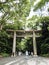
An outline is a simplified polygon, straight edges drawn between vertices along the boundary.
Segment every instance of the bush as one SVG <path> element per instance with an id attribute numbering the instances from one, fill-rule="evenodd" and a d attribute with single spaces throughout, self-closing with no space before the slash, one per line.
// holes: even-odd
<path id="1" fill-rule="evenodd" d="M 49 54 L 41 54 L 41 56 L 45 57 L 49 57 Z"/>
<path id="2" fill-rule="evenodd" d="M 0 54 L 4 57 L 8 57 L 10 55 L 6 53 L 2 53 Z"/>

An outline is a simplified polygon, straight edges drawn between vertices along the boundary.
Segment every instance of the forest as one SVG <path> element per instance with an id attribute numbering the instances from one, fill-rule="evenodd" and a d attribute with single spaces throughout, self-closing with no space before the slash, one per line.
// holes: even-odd
<path id="1" fill-rule="evenodd" d="M 37 1 L 35 0 L 2 0 L 4 1 L 0 0 L 0 56 L 6 57 L 11 55 L 12 53 L 13 38 L 11 36 L 12 33 L 7 31 L 7 29 L 14 30 L 28 30 L 26 29 L 33 30 L 41 30 L 42 31 L 41 36 L 42 37 L 36 38 L 37 49 L 37 52 L 39 56 L 49 57 L 49 15 L 43 16 L 41 13 L 42 13 L 42 8 L 45 4 L 49 2 L 49 0 L 38 0 L 40 1 L 36 4 L 33 4 Z M 16 43 L 16 49 L 17 53 L 19 51 L 25 52 L 27 50 L 32 52 L 33 51 L 32 48 L 33 47 L 32 42 L 33 44 L 32 38 L 31 38 L 25 37 L 27 38 L 17 38 Z M 34 15 L 30 18 L 28 18 L 30 11 L 32 7 L 34 8 L 33 11 L 36 12 L 38 10 L 40 10 L 41 12 L 40 15 Z M 49 8 L 48 7 L 47 12 L 49 12 Z"/>

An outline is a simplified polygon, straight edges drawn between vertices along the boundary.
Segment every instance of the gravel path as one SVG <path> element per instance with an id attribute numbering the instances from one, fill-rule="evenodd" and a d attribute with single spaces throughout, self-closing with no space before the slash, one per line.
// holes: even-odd
<path id="1" fill-rule="evenodd" d="M 14 58 L 12 57 L 1 59 L 0 60 L 0 65 L 49 65 L 49 58 L 40 57 L 36 56 L 38 57 L 30 56 L 19 56 Z"/>

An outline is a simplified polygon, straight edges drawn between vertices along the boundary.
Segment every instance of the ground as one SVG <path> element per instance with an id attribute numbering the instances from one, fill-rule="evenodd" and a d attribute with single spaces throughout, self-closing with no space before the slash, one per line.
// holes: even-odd
<path id="1" fill-rule="evenodd" d="M 18 56 L 16 57 L 10 57 L 4 58 L 0 58 L 0 65 L 49 65 L 49 58 L 47 58 L 36 56 L 37 57 L 33 56 Z"/>

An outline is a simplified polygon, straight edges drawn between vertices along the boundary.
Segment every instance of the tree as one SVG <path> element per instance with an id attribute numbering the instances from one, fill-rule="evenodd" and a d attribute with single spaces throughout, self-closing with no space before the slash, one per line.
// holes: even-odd
<path id="1" fill-rule="evenodd" d="M 4 14 L 0 17 L 0 27 L 1 25 L 0 30 L 1 30 L 0 33 L 0 44 L 1 52 L 0 53 L 7 52 L 7 53 L 10 52 L 8 53 L 12 52 L 7 50 L 11 49 L 9 50 L 13 49 L 11 48 L 12 46 L 11 47 L 12 42 L 10 37 L 9 36 L 10 40 L 9 41 L 8 36 L 9 34 L 5 31 L 7 30 L 5 29 L 15 29 L 13 30 L 18 29 L 24 29 L 22 28 L 26 25 L 24 25 L 26 20 L 26 18 L 28 15 L 30 11 L 30 0 L 20 0 L 18 4 L 16 1 L 17 0 L 13 1 L 15 0 L 5 0 L 3 3 L 3 0 L 1 0 L 0 3 L 0 12 Z M 6 34 L 4 34 L 5 32 L 6 32 Z M 4 50 L 3 48 L 4 46 Z M 9 24 L 9 22 L 10 22 L 10 23 Z M 6 35 L 7 34 L 7 37 Z M 9 43 L 10 43 L 10 44 L 9 45 Z"/>
<path id="2" fill-rule="evenodd" d="M 18 4 L 16 1 L 12 0 L 6 0 L 5 2 L 1 1 L 0 4 L 0 10 L 3 14 L 1 18 L 3 19 L 3 17 L 5 21 L 6 19 L 6 22 L 9 21 L 7 22 L 11 21 L 15 23 L 17 23 L 18 26 L 20 22 L 21 24 L 22 22 L 21 23 L 20 20 L 24 22 L 24 18 L 25 20 L 28 15 L 30 10 L 30 0 L 20 0 Z M 19 22 L 19 23 L 18 24 L 18 22 Z"/>

